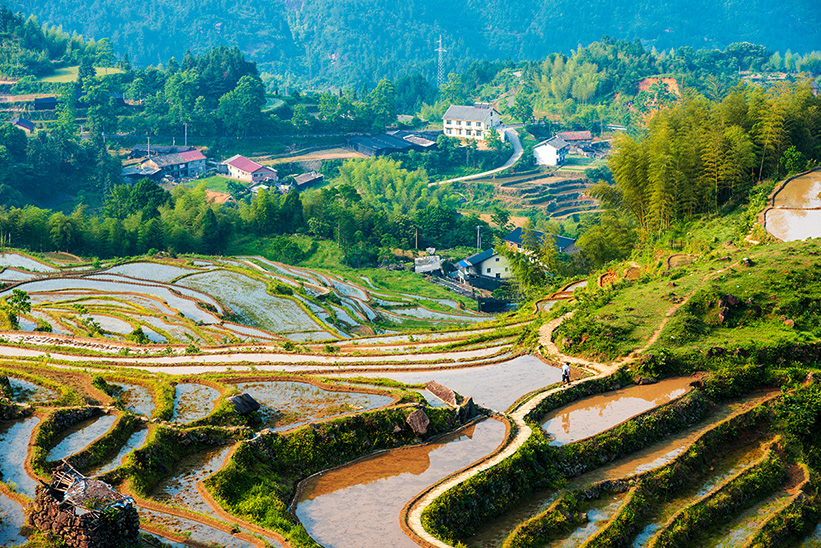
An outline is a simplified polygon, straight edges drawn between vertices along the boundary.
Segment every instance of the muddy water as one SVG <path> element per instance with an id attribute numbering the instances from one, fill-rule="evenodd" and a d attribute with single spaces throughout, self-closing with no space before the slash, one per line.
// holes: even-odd
<path id="1" fill-rule="evenodd" d="M 539 388 L 559 382 L 561 377 L 561 370 L 549 365 L 534 356 L 526 355 L 510 359 L 493 365 L 436 371 L 400 372 L 375 372 L 344 374 L 338 376 L 359 376 L 383 378 L 389 378 L 408 384 L 426 383 L 433 380 L 450 388 L 465 397 L 473 397 L 474 401 L 483 406 L 503 412 L 521 396 Z"/>
<path id="2" fill-rule="evenodd" d="M 392 450 L 308 480 L 297 505 L 296 513 L 310 535 L 326 548 L 407 547 L 417 547 L 401 530 L 398 517 L 403 506 L 418 493 L 439 480 L 490 453 L 503 441 L 505 427 L 496 420 L 486 420 L 434 444 L 424 446 Z"/>
<path id="3" fill-rule="evenodd" d="M 148 433 L 148 429 L 140 429 L 132 434 L 128 439 L 117 455 L 104 465 L 97 469 L 89 472 L 86 475 L 90 477 L 104 474 L 113 470 L 121 466 L 123 459 L 132 451 L 142 446 L 146 441 Z"/>
<path id="4" fill-rule="evenodd" d="M 774 207 L 803 208 L 821 208 L 821 171 L 814 171 L 803 176 L 797 177 L 785 185 L 774 198 L 773 203 Z"/>
<path id="5" fill-rule="evenodd" d="M 60 442 L 49 451 L 47 459 L 51 461 L 56 461 L 70 456 L 79 452 L 107 433 L 113 426 L 118 416 L 113 415 L 105 415 L 85 421 L 70 429 Z"/>
<path id="6" fill-rule="evenodd" d="M 111 384 L 122 388 L 122 398 L 125 405 L 126 409 L 134 413 L 141 414 L 150 417 L 155 407 L 152 392 L 146 387 L 141 385 L 118 382 L 112 382 Z"/>
<path id="7" fill-rule="evenodd" d="M 55 391 L 22 379 L 13 377 L 8 377 L 11 386 L 14 401 L 20 403 L 24 402 L 37 403 L 42 403 L 56 399 L 59 394 Z"/>
<path id="8" fill-rule="evenodd" d="M 262 412 L 267 427 L 282 430 L 322 418 L 358 411 L 375 409 L 390 404 L 393 400 L 392 396 L 351 392 L 339 392 L 329 391 L 307 383 L 287 381 L 256 381 L 236 384 L 238 391 L 247 393 L 263 406 Z"/>
<path id="9" fill-rule="evenodd" d="M 20 530 L 25 524 L 25 514 L 22 506 L 15 501 L 0 494 L 0 546 L 6 547 L 17 546 L 27 542 L 27 538 L 20 534 Z"/>
<path id="10" fill-rule="evenodd" d="M 180 383 L 175 386 L 175 399 L 172 420 L 186 423 L 203 418 L 209 414 L 215 407 L 220 395 L 219 391 L 211 387 L 204 385 L 192 383 Z"/>
<path id="11" fill-rule="evenodd" d="M 33 429 L 41 420 L 36 417 L 31 417 L 24 419 L 0 423 L 0 471 L 0 475 L 3 482 L 16 485 L 19 492 L 33 499 L 37 482 L 26 474 L 24 465 L 27 454 L 27 450 Z"/>
<path id="12" fill-rule="evenodd" d="M 783 209 L 771 209 L 765 213 L 765 227 L 769 233 L 784 241 L 793 241 L 821 237 L 821 210 Z"/>
<path id="13" fill-rule="evenodd" d="M 224 462 L 232 447 L 229 445 L 186 457 L 180 463 L 176 474 L 171 478 L 163 482 L 157 487 L 153 498 L 164 503 L 176 506 L 180 506 L 193 511 L 204 514 L 214 515 L 213 509 L 205 502 L 197 491 L 196 484 L 216 472 L 223 466 Z"/>
<path id="14" fill-rule="evenodd" d="M 583 399 L 549 414 L 543 422 L 543 429 L 554 438 L 550 445 L 558 446 L 587 438 L 603 432 L 636 415 L 664 404 L 683 395 L 690 389 L 689 384 L 694 380 L 688 377 L 665 380 L 651 385 L 636 386 Z"/>
<path id="15" fill-rule="evenodd" d="M 204 544 L 220 546 L 226 548 L 254 548 L 254 545 L 249 542 L 239 539 L 230 534 L 210 526 L 202 524 L 193 520 L 178 517 L 141 507 L 138 510 L 140 519 L 179 533 L 186 533 L 190 539 Z"/>

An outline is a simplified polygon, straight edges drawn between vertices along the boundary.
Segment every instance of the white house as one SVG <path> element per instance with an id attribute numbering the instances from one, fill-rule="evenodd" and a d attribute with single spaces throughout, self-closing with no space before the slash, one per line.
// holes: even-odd
<path id="1" fill-rule="evenodd" d="M 277 170 L 260 164 L 241 155 L 236 155 L 224 161 L 223 163 L 227 169 L 228 176 L 235 179 L 246 182 L 257 183 L 268 180 L 275 182 L 277 181 Z"/>
<path id="2" fill-rule="evenodd" d="M 544 165 L 554 167 L 558 166 L 564 163 L 569 147 L 568 143 L 558 136 L 555 136 L 550 139 L 543 141 L 535 146 L 533 150 L 535 161 L 537 165 Z"/>
<path id="3" fill-rule="evenodd" d="M 464 139 L 485 140 L 487 132 L 490 128 L 498 128 L 501 122 L 499 112 L 489 105 L 466 106 L 456 105 L 451 105 L 443 117 L 443 126 L 445 135 Z"/>
<path id="4" fill-rule="evenodd" d="M 494 249 L 490 249 L 477 253 L 460 261 L 456 264 L 459 278 L 466 283 L 470 283 L 470 278 L 477 277 L 508 279 L 513 276 L 508 259 L 496 253 Z M 506 246 L 519 251 L 523 251 L 523 242 L 524 230 L 520 226 L 502 239 Z M 557 252 L 572 254 L 578 251 L 573 239 L 560 236 L 553 236 Z M 533 230 L 533 234 L 541 243 L 548 234 Z"/>

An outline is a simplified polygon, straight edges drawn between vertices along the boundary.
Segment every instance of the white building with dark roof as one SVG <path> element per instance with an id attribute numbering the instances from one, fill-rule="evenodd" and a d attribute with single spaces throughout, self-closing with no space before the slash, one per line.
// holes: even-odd
<path id="1" fill-rule="evenodd" d="M 487 131 L 492 128 L 497 129 L 501 123 L 499 112 L 489 105 L 467 106 L 451 105 L 443 117 L 443 131 L 445 135 L 462 139 L 485 140 Z"/>
<path id="2" fill-rule="evenodd" d="M 550 139 L 541 142 L 536 145 L 533 150 L 535 161 L 537 165 L 542 165 L 554 167 L 561 165 L 565 162 L 566 156 L 570 147 L 561 137 L 555 136 Z"/>

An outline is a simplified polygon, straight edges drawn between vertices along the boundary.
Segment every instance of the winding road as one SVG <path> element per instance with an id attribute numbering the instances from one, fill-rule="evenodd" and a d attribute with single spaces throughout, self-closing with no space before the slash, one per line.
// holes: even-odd
<path id="1" fill-rule="evenodd" d="M 430 183 L 428 186 L 436 186 L 448 183 L 483 178 L 508 169 L 518 161 L 522 155 L 523 149 L 516 129 L 507 127 L 504 131 L 506 138 L 513 146 L 513 153 L 503 165 L 495 169 L 476 174 Z"/>

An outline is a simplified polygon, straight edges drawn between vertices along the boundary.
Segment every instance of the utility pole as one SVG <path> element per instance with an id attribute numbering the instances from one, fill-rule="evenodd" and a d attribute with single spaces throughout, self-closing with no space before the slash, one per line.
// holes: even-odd
<path id="1" fill-rule="evenodd" d="M 147 136 L 147 158 L 150 159 L 150 136 Z"/>
<path id="2" fill-rule="evenodd" d="M 187 123 L 185 123 L 184 126 L 184 146 L 188 147 L 187 146 Z"/>
<path id="3" fill-rule="evenodd" d="M 415 244 L 414 248 L 417 249 L 418 249 L 418 227 L 415 227 Z"/>
<path id="4" fill-rule="evenodd" d="M 480 233 L 481 225 L 477 225 L 476 227 L 477 233 L 477 249 L 481 251 L 481 235 Z"/>
<path id="5" fill-rule="evenodd" d="M 438 51 L 438 67 L 437 86 L 440 90 L 445 83 L 444 60 L 444 54 L 447 50 L 443 48 L 442 43 L 442 39 L 441 34 L 438 41 L 438 48 L 434 51 Z"/>

